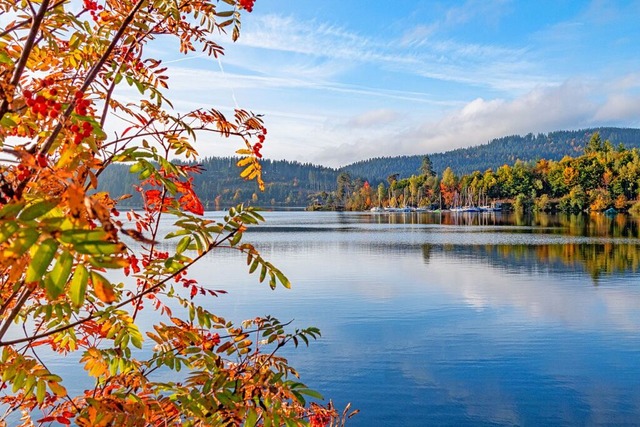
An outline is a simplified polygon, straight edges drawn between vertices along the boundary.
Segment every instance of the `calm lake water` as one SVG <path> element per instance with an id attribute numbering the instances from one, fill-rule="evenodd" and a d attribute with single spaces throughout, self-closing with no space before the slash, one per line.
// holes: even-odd
<path id="1" fill-rule="evenodd" d="M 640 246 L 638 221 L 624 216 L 520 216 L 501 214 L 384 214 L 324 212 L 264 212 L 268 223 L 248 231 L 244 239 L 253 243 L 292 280 L 293 288 L 272 290 L 247 273 L 245 258 L 230 251 L 216 251 L 190 270 L 191 275 L 210 288 L 228 290 L 228 294 L 205 303 L 214 312 L 235 321 L 271 314 L 298 327 L 318 326 L 323 335 L 308 348 L 286 349 L 283 353 L 300 372 L 302 381 L 343 408 L 348 402 L 361 410 L 346 426 L 515 425 L 531 426 L 640 425 Z M 49 366 L 62 368 L 68 375 L 66 384 L 72 392 L 82 392 L 83 371 L 77 369 L 77 359 L 53 357 Z M 146 310 L 142 314 L 150 325 L 155 315 Z M 224 213 L 212 212 L 205 215 L 219 220 Z"/>
<path id="2" fill-rule="evenodd" d="M 385 214 L 324 212 L 266 212 L 267 223 L 246 233 L 246 240 L 252 242 L 291 279 L 294 289 L 272 291 L 247 274 L 244 258 L 229 252 L 217 252 L 191 271 L 201 282 L 230 292 L 214 301 L 216 312 L 236 321 L 270 313 L 283 321 L 294 319 L 295 327 L 318 326 L 323 337 L 309 347 L 284 352 L 299 371 L 303 381 L 342 407 L 348 402 L 362 411 L 347 424 L 355 426 L 493 425 L 640 425 L 640 251 L 637 222 L 623 216 L 609 217 L 602 215 L 574 217 L 540 216 L 531 218 L 502 214 Z"/>

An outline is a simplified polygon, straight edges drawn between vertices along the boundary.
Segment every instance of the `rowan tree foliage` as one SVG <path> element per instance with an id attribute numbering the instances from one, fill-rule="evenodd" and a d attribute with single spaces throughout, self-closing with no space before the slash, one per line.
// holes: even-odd
<path id="1" fill-rule="evenodd" d="M 304 396 L 319 397 L 297 380 L 297 372 L 277 352 L 283 345 L 306 343 L 320 335 L 315 327 L 291 330 L 274 317 L 255 318 L 237 326 L 207 310 L 202 301 L 222 293 L 188 277 L 187 268 L 212 251 L 226 248 L 245 253 L 249 273 L 257 273 L 260 282 L 290 287 L 287 278 L 242 237 L 247 227 L 264 220 L 256 209 L 239 206 L 217 220 L 204 216 L 202 203 L 192 188 L 192 178 L 200 167 L 170 161 L 177 156 L 191 160 L 198 158 L 193 143 L 199 133 L 212 132 L 239 141 L 239 175 L 263 188 L 259 158 L 267 133 L 260 116 L 238 109 L 229 117 L 212 108 L 179 113 L 172 109 L 167 70 L 160 58 L 148 56 L 148 44 L 177 39 L 182 54 L 198 50 L 215 57 L 223 53 L 220 34 L 235 40 L 240 36 L 241 18 L 254 7 L 254 0 L 17 0 L 0 0 L 3 27 L 0 31 L 0 371 L 0 420 L 19 419 L 22 425 L 63 424 L 115 426 L 172 425 L 320 425 L 343 422 L 331 406 L 308 405 Z M 117 199 L 95 190 L 105 167 L 114 162 L 126 163 L 139 179 L 138 190 L 145 203 L 142 211 L 119 212 Z M 55 372 L 41 350 L 75 358 L 86 373 L 86 392 L 76 396 L 67 392 L 64 372 Z M 139 92 L 139 101 L 130 103 L 116 96 L 123 85 Z M 155 324 L 146 331 L 139 321 L 141 310 L 154 310 Z M 159 219 L 172 217 L 174 232 L 160 236 Z M 115 119 L 126 124 L 110 136 L 104 129 Z M 127 278 L 119 284 L 112 281 L 118 269 Z M 174 242 L 170 251 L 158 243 L 166 238 Z"/>

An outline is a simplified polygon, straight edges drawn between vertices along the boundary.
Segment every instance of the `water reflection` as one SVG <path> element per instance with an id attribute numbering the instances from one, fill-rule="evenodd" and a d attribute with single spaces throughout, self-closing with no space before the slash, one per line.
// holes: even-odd
<path id="1" fill-rule="evenodd" d="M 607 243 L 599 244 L 591 243 L 537 244 L 517 244 L 478 245 L 436 245 L 428 244 L 422 245 L 423 260 L 428 263 L 435 252 L 440 252 L 462 258 L 484 259 L 492 265 L 511 270 L 527 271 L 531 273 L 543 270 L 557 273 L 583 271 L 591 277 L 594 285 L 598 285 L 600 279 L 604 276 L 615 274 L 620 275 L 639 272 L 640 266 L 640 245 L 631 243 L 621 244 Z"/>
<path id="2" fill-rule="evenodd" d="M 367 223 L 384 224 L 432 224 L 454 226 L 507 226 L 526 227 L 532 232 L 549 232 L 575 236 L 639 238 L 640 218 L 622 214 L 612 215 L 607 215 L 600 213 L 572 215 L 554 215 L 542 213 L 529 214 L 492 212 L 474 213 L 458 213 L 445 212 L 441 213 L 412 213 L 362 214 L 357 220 Z M 347 220 L 343 216 L 342 223 L 347 224 Z"/>

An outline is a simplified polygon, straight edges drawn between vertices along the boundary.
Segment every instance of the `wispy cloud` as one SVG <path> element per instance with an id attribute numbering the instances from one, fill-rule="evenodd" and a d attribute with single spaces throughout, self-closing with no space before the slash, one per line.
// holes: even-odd
<path id="1" fill-rule="evenodd" d="M 374 110 L 363 113 L 346 121 L 345 126 L 349 128 L 369 128 L 373 126 L 387 125 L 397 120 L 399 115 L 396 111 L 385 109 L 381 109 L 379 110 Z"/>
<path id="2" fill-rule="evenodd" d="M 431 39 L 424 43 L 410 42 L 407 33 L 396 36 L 386 34 L 379 38 L 364 36 L 330 24 L 314 21 L 301 22 L 289 17 L 269 15 L 253 23 L 240 40 L 241 45 L 257 49 L 296 54 L 290 58 L 296 64 L 311 57 L 316 61 L 328 61 L 324 69 L 327 79 L 364 64 L 378 68 L 410 75 L 487 87 L 503 91 L 528 89 L 545 80 L 543 76 L 537 75 L 535 62 L 529 60 L 527 48 L 512 48 L 495 44 L 464 43 L 448 37 Z M 415 34 L 429 33 L 433 28 L 419 26 L 411 31 Z M 285 75 L 289 64 L 278 63 L 277 72 Z"/>

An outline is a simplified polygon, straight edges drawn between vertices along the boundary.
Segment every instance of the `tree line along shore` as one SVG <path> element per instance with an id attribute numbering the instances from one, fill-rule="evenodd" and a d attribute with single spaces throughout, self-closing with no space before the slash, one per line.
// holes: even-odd
<path id="1" fill-rule="evenodd" d="M 605 128 L 604 134 L 618 137 L 627 136 L 631 139 L 603 139 L 599 131 L 556 132 L 545 137 L 512 137 L 496 140 L 484 146 L 455 151 L 450 160 L 456 167 L 444 164 L 442 152 L 427 156 L 404 156 L 360 162 L 338 169 L 291 161 L 262 159 L 266 191 L 259 191 L 253 182 L 237 180 L 236 157 L 210 157 L 201 160 L 202 173 L 194 176 L 192 185 L 207 210 L 217 210 L 242 203 L 266 208 L 297 207 L 313 210 L 348 210 L 361 211 L 380 208 L 432 210 L 497 207 L 527 210 L 577 212 L 581 211 L 632 210 L 639 196 L 640 182 L 640 158 L 635 138 L 640 130 Z M 529 160 L 517 160 L 461 174 L 476 162 L 462 164 L 459 157 L 474 159 L 492 147 L 502 153 L 501 143 L 516 141 L 524 145 L 532 141 L 537 148 L 544 146 L 536 143 L 544 139 L 552 146 L 566 145 L 564 152 L 576 153 L 572 155 L 549 154 L 550 158 L 540 156 L 547 151 L 533 150 Z M 126 164 L 114 164 L 105 169 L 99 189 L 116 195 L 129 194 L 133 196 L 120 202 L 122 207 L 142 206 L 140 193 L 136 188 L 137 177 Z M 554 140 L 556 134 L 568 138 L 565 142 Z M 586 139 L 578 145 L 575 135 L 583 135 Z M 361 168 L 365 164 L 370 165 L 369 172 Z"/>
<path id="2" fill-rule="evenodd" d="M 525 162 L 518 160 L 511 165 L 505 164 L 495 170 L 491 168 L 458 176 L 449 166 L 440 175 L 434 172 L 430 158 L 425 156 L 418 174 L 402 179 L 396 174 L 389 175 L 386 182 L 380 182 L 375 188 L 362 178 L 352 178 L 348 171 L 338 174 L 336 191 L 316 193 L 308 208 L 312 210 L 353 210 L 357 211 L 374 209 L 471 210 L 494 210 L 508 208 L 524 210 L 574 212 L 591 211 L 640 211 L 640 154 L 636 148 L 628 149 L 621 144 L 615 147 L 609 140 L 603 141 L 596 131 L 584 148 L 583 154 L 575 157 L 567 156 L 558 161 L 543 159 Z"/>

